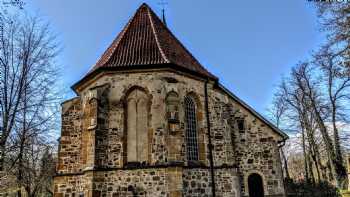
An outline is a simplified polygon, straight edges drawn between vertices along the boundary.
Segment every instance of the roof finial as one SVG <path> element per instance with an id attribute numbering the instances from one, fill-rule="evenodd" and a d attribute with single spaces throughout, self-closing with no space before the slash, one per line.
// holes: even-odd
<path id="1" fill-rule="evenodd" d="M 158 3 L 161 7 L 162 5 L 162 19 L 164 24 L 167 25 L 166 21 L 165 12 L 165 6 L 169 4 L 166 2 L 164 1 L 166 0 L 160 0 L 160 2 Z"/>

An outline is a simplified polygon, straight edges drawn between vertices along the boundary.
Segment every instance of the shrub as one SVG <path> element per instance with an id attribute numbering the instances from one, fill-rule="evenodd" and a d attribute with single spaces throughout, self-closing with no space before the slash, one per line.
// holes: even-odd
<path id="1" fill-rule="evenodd" d="M 288 179 L 290 180 L 285 180 L 285 184 L 286 192 L 288 197 L 341 197 L 340 193 L 338 192 L 337 188 L 327 182 L 323 182 L 317 183 L 314 184 L 309 182 L 303 181 L 295 181 Z"/>

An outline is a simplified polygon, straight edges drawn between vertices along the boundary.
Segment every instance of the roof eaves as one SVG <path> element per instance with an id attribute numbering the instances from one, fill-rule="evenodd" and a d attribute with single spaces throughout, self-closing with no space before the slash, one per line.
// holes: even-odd
<path id="1" fill-rule="evenodd" d="M 145 69 L 154 68 L 152 69 L 161 68 L 170 68 L 184 72 L 200 77 L 204 79 L 209 79 L 207 78 L 214 80 L 216 83 L 218 80 L 218 78 L 214 76 L 208 76 L 202 73 L 196 72 L 183 66 L 172 63 L 164 63 L 160 64 L 154 64 L 150 65 L 150 64 L 135 65 L 131 67 L 127 66 L 109 67 L 99 67 L 93 70 L 87 74 L 82 78 L 70 87 L 77 95 L 78 93 L 78 88 L 84 83 L 95 77 L 95 76 L 104 71 L 123 71 L 128 70 Z"/>

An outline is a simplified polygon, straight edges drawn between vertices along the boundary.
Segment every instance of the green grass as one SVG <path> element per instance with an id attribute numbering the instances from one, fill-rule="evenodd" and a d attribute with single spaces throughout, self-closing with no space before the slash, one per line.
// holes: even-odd
<path id="1" fill-rule="evenodd" d="M 342 197 L 350 197 L 350 191 L 348 190 L 343 190 L 339 193 L 341 193 Z"/>

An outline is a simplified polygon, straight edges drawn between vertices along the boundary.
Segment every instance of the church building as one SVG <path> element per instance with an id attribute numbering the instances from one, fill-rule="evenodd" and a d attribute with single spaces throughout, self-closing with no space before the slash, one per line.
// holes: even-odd
<path id="1" fill-rule="evenodd" d="M 61 197 L 201 197 L 239 197 L 243 196 L 258 197 L 285 197 L 281 160 L 279 152 L 288 136 L 251 108 L 222 85 L 217 77 L 204 68 L 179 41 L 151 9 L 148 5 L 143 4 L 93 67 L 82 79 L 72 86 L 78 97 L 62 102 L 62 125 L 58 156 L 57 173 L 54 179 L 54 197 Z"/>

